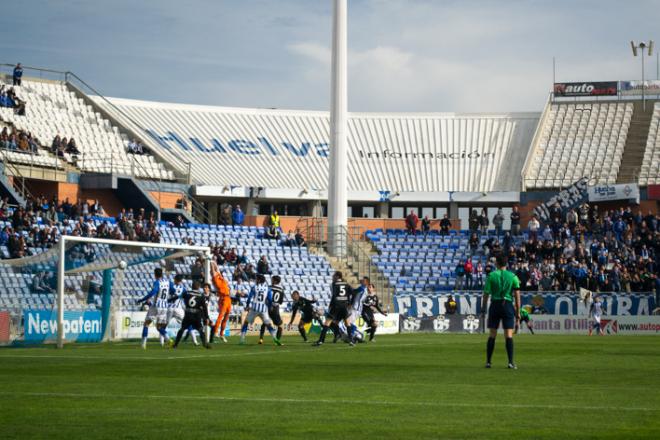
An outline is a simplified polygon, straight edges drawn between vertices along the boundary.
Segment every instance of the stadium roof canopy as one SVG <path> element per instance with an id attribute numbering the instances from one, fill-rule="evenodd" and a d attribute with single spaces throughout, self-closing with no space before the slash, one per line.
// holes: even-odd
<path id="1" fill-rule="evenodd" d="M 101 100 L 96 101 L 128 127 L 138 125 L 158 154 L 183 171 L 191 162 L 193 183 L 198 185 L 314 191 L 323 191 L 327 188 L 329 160 L 329 116 L 328 112 L 234 108 L 177 104 L 109 98 L 124 114 L 117 114 Z M 447 113 L 351 113 L 349 119 L 349 153 L 348 188 L 350 192 L 369 191 L 411 193 L 464 192 L 520 191 L 521 172 L 540 117 L 540 113 L 467 114 Z"/>

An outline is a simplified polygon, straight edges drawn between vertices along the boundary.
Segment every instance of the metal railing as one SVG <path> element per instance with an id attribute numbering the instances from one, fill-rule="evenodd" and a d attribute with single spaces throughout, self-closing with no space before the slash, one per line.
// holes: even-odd
<path id="1" fill-rule="evenodd" d="M 147 131 L 138 122 L 110 101 L 96 89 L 72 72 L 26 66 L 22 66 L 23 70 L 32 73 L 41 80 L 55 81 L 65 84 L 85 100 L 88 104 L 101 111 L 103 115 L 115 125 L 123 127 L 133 139 L 138 140 L 149 149 L 149 153 L 164 163 L 170 165 L 174 173 L 173 179 L 167 171 L 156 177 L 139 162 L 135 157 L 131 155 L 130 166 L 127 166 L 121 154 L 113 151 L 100 153 L 82 153 L 71 155 L 71 164 L 85 171 L 92 169 L 98 172 L 128 175 L 154 183 L 159 194 L 163 192 L 164 182 L 170 183 L 175 182 L 188 185 L 192 184 L 192 163 L 174 151 L 168 151 L 167 155 L 172 156 L 168 161 L 154 146 L 151 139 L 144 135 Z M 210 214 L 203 204 L 197 200 L 190 194 L 180 190 L 175 190 L 189 203 L 193 217 L 204 222 L 210 222 Z M 10 75 L 15 65 L 7 63 L 0 63 L 0 71 Z M 94 96 L 103 102 L 103 107 L 89 97 Z M 55 168 L 59 169 L 59 162 L 55 159 Z M 121 117 L 123 122 L 117 122 L 117 116 Z M 127 127 L 126 121 L 132 125 Z"/>
<path id="2" fill-rule="evenodd" d="M 11 181 L 14 188 L 25 201 L 32 199 L 34 198 L 31 193 L 27 187 L 25 182 L 25 178 L 15 164 L 10 161 L 7 157 L 6 150 L 0 148 L 0 155 L 2 155 L 3 173 L 8 177 L 7 170 L 10 171 L 12 177 Z"/>

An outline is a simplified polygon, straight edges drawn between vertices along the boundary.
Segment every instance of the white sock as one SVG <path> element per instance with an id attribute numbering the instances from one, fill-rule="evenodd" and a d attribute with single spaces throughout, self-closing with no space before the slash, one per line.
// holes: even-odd
<path id="1" fill-rule="evenodd" d="M 190 333 L 192 337 L 194 344 L 197 345 L 198 343 L 197 336 L 196 332 L 192 331 Z"/>
<path id="2" fill-rule="evenodd" d="M 142 345 L 146 345 L 147 341 L 147 337 L 143 337 L 142 340 Z"/>
<path id="3" fill-rule="evenodd" d="M 161 346 L 165 345 L 164 344 L 164 338 L 162 334 L 160 334 L 159 337 Z"/>

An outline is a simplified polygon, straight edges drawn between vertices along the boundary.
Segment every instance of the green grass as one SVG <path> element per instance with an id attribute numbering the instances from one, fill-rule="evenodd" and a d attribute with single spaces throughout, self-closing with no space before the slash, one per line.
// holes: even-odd
<path id="1" fill-rule="evenodd" d="M 499 338 L 492 370 L 484 369 L 485 335 L 419 335 L 378 336 L 376 343 L 349 347 L 345 343 L 314 348 L 292 336 L 284 337 L 285 347 L 255 345 L 239 346 L 233 342 L 206 350 L 186 345 L 175 351 L 162 349 L 152 342 L 147 352 L 139 349 L 137 343 L 73 345 L 59 351 L 51 347 L 0 349 L 0 438 L 47 438 L 178 438 L 283 439 L 360 438 L 377 439 L 474 438 L 503 439 L 558 438 L 601 439 L 660 438 L 660 341 L 653 337 L 519 336 L 516 340 L 517 371 L 506 370 L 504 343 Z"/>

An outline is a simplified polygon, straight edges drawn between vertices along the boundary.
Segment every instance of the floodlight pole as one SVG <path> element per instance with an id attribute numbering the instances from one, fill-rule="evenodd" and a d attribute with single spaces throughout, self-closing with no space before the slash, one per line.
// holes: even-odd
<path id="1" fill-rule="evenodd" d="M 61 349 L 64 344 L 64 301 L 65 279 L 65 252 L 66 248 L 64 235 L 61 235 L 59 243 L 58 276 L 57 283 L 57 347 Z"/>
<path id="2" fill-rule="evenodd" d="M 644 63 L 645 51 L 648 50 L 650 57 L 652 54 L 654 44 L 652 40 L 647 43 L 642 41 L 638 44 L 631 40 L 631 46 L 633 54 L 636 58 L 638 50 L 641 51 L 642 73 L 642 94 L 643 110 L 646 111 L 645 87 L 645 67 Z"/>
<path id="3" fill-rule="evenodd" d="M 346 249 L 345 242 L 347 219 L 347 0 L 333 0 L 332 64 L 331 91 L 329 175 L 328 190 L 328 251 L 331 256 L 338 257 L 345 255 Z"/>
<path id="4" fill-rule="evenodd" d="M 643 47 L 641 51 L 642 72 L 642 92 L 643 110 L 645 111 L 646 108 L 645 103 L 645 78 L 644 53 L 645 51 Z"/>

